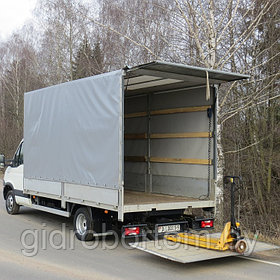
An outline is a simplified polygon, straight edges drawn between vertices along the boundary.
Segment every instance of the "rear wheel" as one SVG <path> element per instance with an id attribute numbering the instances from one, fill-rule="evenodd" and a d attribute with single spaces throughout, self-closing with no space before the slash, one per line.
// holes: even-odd
<path id="1" fill-rule="evenodd" d="M 11 190 L 7 193 L 6 202 L 6 209 L 9 214 L 13 215 L 18 213 L 19 211 L 20 206 L 16 203 L 15 196 L 13 190 Z"/>
<path id="2" fill-rule="evenodd" d="M 78 239 L 82 241 L 89 241 L 93 239 L 93 220 L 89 212 L 88 208 L 84 207 L 82 207 L 77 210 L 74 217 L 74 228 L 75 234 Z"/>

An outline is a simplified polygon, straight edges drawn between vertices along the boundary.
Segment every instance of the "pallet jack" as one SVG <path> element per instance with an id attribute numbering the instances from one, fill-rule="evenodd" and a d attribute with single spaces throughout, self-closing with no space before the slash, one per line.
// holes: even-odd
<path id="1" fill-rule="evenodd" d="M 241 177 L 235 176 L 225 176 L 224 181 L 225 185 L 230 183 L 231 189 L 231 218 L 230 222 L 227 222 L 220 237 L 218 238 L 211 237 L 211 235 L 203 235 L 205 236 L 189 233 L 180 233 L 168 235 L 165 236 L 166 239 L 177 243 L 181 243 L 191 245 L 198 247 L 220 251 L 230 250 L 242 254 L 245 252 L 248 246 L 243 236 L 241 236 L 240 223 L 236 222 L 235 215 L 235 199 L 236 183 L 237 179 L 241 184 L 242 180 Z"/>

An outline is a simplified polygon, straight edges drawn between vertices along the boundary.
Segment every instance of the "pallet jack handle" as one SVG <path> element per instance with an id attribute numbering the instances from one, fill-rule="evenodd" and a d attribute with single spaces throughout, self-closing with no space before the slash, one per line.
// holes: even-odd
<path id="1" fill-rule="evenodd" d="M 235 230 L 237 229 L 236 223 L 235 212 L 235 197 L 236 185 L 236 181 L 240 181 L 238 182 L 242 183 L 242 177 L 238 176 L 224 176 L 224 184 L 231 183 L 231 228 Z"/>
<path id="2" fill-rule="evenodd" d="M 248 246 L 245 239 L 241 236 L 240 223 L 236 222 L 235 215 L 235 201 L 234 196 L 236 189 L 236 181 L 239 181 L 239 183 L 242 183 L 242 178 L 238 176 L 224 176 L 224 183 L 226 186 L 229 182 L 231 186 L 231 221 L 226 223 L 224 229 L 219 238 L 211 238 L 193 234 L 189 233 L 179 233 L 170 235 L 166 235 L 165 238 L 174 242 L 178 242 L 182 243 L 196 246 L 204 248 L 216 250 L 220 251 L 224 251 L 229 249 L 238 253 L 243 254 L 246 250 Z"/>

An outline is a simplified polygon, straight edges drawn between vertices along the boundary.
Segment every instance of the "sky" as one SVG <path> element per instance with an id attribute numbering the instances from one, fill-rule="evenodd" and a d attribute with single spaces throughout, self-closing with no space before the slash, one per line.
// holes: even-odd
<path id="1" fill-rule="evenodd" d="M 25 21 L 30 20 L 32 17 L 32 11 L 35 7 L 36 1 L 38 0 L 0 0 L 0 39 L 4 39 L 4 40 L 16 30 L 21 28 L 24 25 Z"/>

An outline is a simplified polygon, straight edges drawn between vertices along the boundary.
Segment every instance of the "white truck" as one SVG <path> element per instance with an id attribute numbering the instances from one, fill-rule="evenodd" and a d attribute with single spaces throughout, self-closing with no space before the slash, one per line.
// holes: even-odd
<path id="1" fill-rule="evenodd" d="M 121 229 L 124 236 L 144 235 L 148 232 L 159 235 L 169 232 L 178 232 L 190 229 L 213 228 L 215 207 L 215 185 L 217 161 L 216 128 L 218 86 L 222 83 L 248 78 L 244 75 L 178 64 L 154 61 L 150 63 L 65 83 L 25 93 L 24 102 L 24 139 L 19 145 L 13 159 L 9 162 L 1 154 L 0 163 L 4 166 L 8 166 L 5 172 L 3 193 L 8 214 L 17 214 L 21 205 L 67 217 L 74 216 L 74 227 L 77 238 L 81 240 L 90 240 L 93 232 L 102 233 L 102 223 L 106 226 L 106 232 L 114 227 Z"/>

